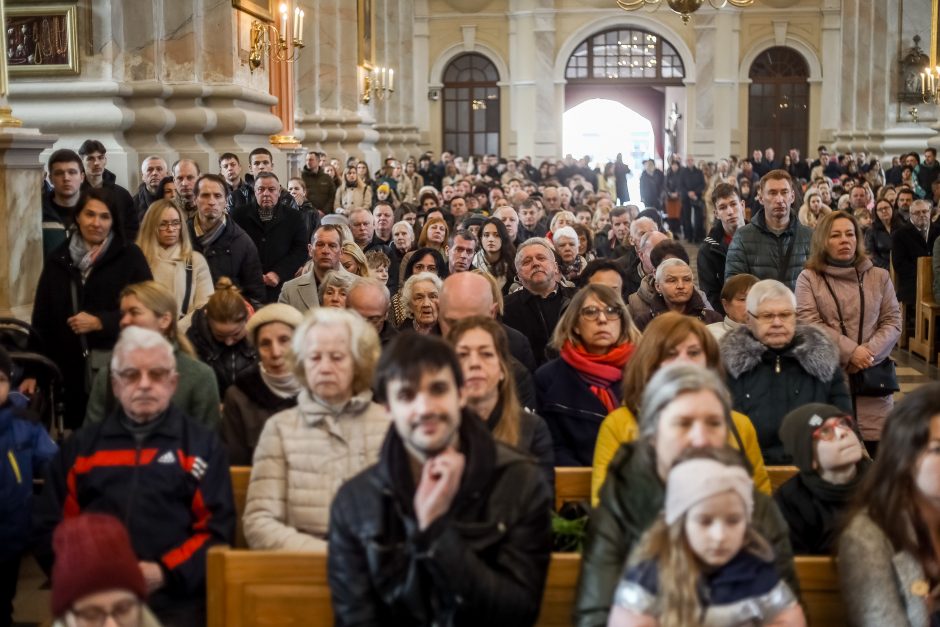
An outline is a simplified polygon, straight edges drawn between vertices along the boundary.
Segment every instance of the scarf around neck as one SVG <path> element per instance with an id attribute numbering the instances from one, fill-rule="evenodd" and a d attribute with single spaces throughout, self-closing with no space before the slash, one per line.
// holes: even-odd
<path id="1" fill-rule="evenodd" d="M 224 215 L 219 222 L 207 231 L 203 231 L 200 223 L 198 217 L 194 219 L 194 230 L 200 245 L 204 248 L 209 246 L 220 237 L 224 229 L 226 222 L 226 218 Z"/>
<path id="2" fill-rule="evenodd" d="M 259 364 L 259 369 L 261 378 L 265 385 L 277 396 L 281 398 L 296 398 L 301 389 L 300 383 L 291 371 L 283 375 L 275 375 L 266 371 L 263 366 Z"/>
<path id="3" fill-rule="evenodd" d="M 568 339 L 562 347 L 560 355 L 565 362 L 577 371 L 592 392 L 610 413 L 620 405 L 620 392 L 618 384 L 621 380 L 623 375 L 623 369 L 632 354 L 635 346 L 627 341 L 604 354 L 590 354 L 582 347 L 576 346 Z"/>
<path id="4" fill-rule="evenodd" d="M 112 243 L 114 234 L 110 232 L 104 242 L 91 248 L 77 230 L 70 239 L 69 244 L 69 251 L 72 263 L 79 270 L 83 284 L 87 279 L 92 269 L 97 261 L 102 258 Z"/>

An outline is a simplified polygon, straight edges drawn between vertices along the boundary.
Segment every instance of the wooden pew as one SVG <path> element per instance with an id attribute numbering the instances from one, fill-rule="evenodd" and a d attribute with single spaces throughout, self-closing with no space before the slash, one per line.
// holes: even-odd
<path id="1" fill-rule="evenodd" d="M 236 550 L 217 546 L 209 551 L 207 593 L 208 627 L 243 627 L 319 625 L 331 625 L 333 621 L 327 578 L 327 562 L 325 553 L 298 553 Z M 797 557 L 795 563 L 810 627 L 840 627 L 846 624 L 834 561 L 828 557 Z M 558 627 L 571 625 L 581 559 L 579 554 L 552 554 L 538 622 L 538 627 Z"/>
<path id="2" fill-rule="evenodd" d="M 585 502 L 590 503 L 591 497 L 591 483 L 592 467 L 555 467 L 555 507 L 556 511 L 566 502 Z"/>
<path id="3" fill-rule="evenodd" d="M 230 470 L 237 520 L 235 546 L 237 548 L 247 548 L 247 543 L 245 538 L 242 519 L 244 514 L 247 496 L 247 492 L 251 470 L 251 466 L 231 466 Z"/>
<path id="4" fill-rule="evenodd" d="M 772 487 L 772 492 L 776 492 L 780 486 L 798 473 L 799 469 L 795 466 L 766 466 L 766 467 Z"/>
<path id="5" fill-rule="evenodd" d="M 933 363 L 936 358 L 937 320 L 940 315 L 940 306 L 934 300 L 932 288 L 933 275 L 932 264 L 932 257 L 918 257 L 917 262 L 917 271 L 915 300 L 915 316 L 914 335 L 910 338 L 908 346 L 910 352 L 924 358 L 927 363 Z"/>

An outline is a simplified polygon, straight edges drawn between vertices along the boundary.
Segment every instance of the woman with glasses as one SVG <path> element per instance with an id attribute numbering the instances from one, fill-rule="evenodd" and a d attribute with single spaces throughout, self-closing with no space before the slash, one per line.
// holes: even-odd
<path id="1" fill-rule="evenodd" d="M 787 286 L 775 280 L 770 279 L 757 282 L 749 291 L 746 299 L 747 323 L 727 333 L 720 344 L 723 365 L 728 376 L 728 386 L 733 398 L 734 409 L 748 416 L 756 429 L 765 462 L 769 465 L 785 465 L 793 460 L 784 450 L 778 433 L 783 417 L 790 411 L 808 403 L 827 403 L 838 407 L 848 414 L 852 414 L 852 404 L 839 361 L 839 351 L 825 331 L 816 325 L 797 324 L 797 300 Z"/>
<path id="2" fill-rule="evenodd" d="M 895 211 L 893 203 L 885 198 L 877 200 L 875 207 L 875 219 L 865 236 L 865 247 L 870 256 L 872 262 L 876 267 L 890 270 L 893 231 L 905 225 L 904 219 Z"/>
<path id="3" fill-rule="evenodd" d="M 576 293 L 555 328 L 550 345 L 560 352 L 560 356 L 546 363 L 536 371 L 535 377 L 538 414 L 544 418 L 550 429 L 555 449 L 555 463 L 559 466 L 591 466 L 599 428 L 604 418 L 622 404 L 620 385 L 624 368 L 640 335 L 628 314 L 620 295 L 605 285 L 589 284 Z"/>
<path id="4" fill-rule="evenodd" d="M 194 311 L 204 306 L 214 291 L 210 269 L 204 256 L 194 251 L 189 239 L 190 235 L 183 214 L 175 204 L 165 200 L 153 202 L 143 217 L 137 239 L 137 244 L 147 260 L 155 280 L 170 291 L 178 304 L 177 316 L 182 333 L 189 329 Z"/>
<path id="5" fill-rule="evenodd" d="M 886 417 L 893 407 L 893 388 L 875 392 L 860 384 L 859 379 L 886 369 L 894 378 L 893 363 L 886 363 L 900 335 L 901 316 L 895 290 L 888 271 L 874 266 L 866 254 L 859 223 L 853 215 L 839 212 L 828 215 L 819 222 L 812 238 L 810 256 L 797 280 L 795 289 L 799 322 L 823 329 L 838 349 L 838 361 L 850 380 L 856 382 L 852 391 L 856 417 L 861 434 L 870 453 L 874 455 Z"/>

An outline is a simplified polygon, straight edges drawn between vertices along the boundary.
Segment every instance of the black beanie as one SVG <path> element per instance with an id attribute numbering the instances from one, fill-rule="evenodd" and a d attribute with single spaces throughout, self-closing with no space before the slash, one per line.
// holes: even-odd
<path id="1" fill-rule="evenodd" d="M 7 376 L 11 383 L 13 379 L 13 362 L 8 351 L 2 346 L 0 346 L 0 371 Z"/>
<path id="2" fill-rule="evenodd" d="M 820 427 L 828 418 L 847 415 L 845 411 L 832 405 L 820 403 L 812 403 L 800 407 L 788 413 L 783 419 L 779 431 L 779 435 L 785 450 L 793 458 L 793 462 L 803 473 L 813 473 L 814 451 L 813 432 Z"/>

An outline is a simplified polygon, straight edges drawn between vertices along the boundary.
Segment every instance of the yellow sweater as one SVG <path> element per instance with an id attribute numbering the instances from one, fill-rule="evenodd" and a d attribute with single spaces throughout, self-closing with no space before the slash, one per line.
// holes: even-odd
<path id="1" fill-rule="evenodd" d="M 621 407 L 608 415 L 601 424 L 596 442 L 593 461 L 591 486 L 592 504 L 597 507 L 599 500 L 599 491 L 606 477 L 608 466 L 618 450 L 624 444 L 636 440 L 639 436 L 639 428 L 636 420 L 627 407 Z M 732 411 L 732 419 L 744 446 L 746 455 L 753 469 L 753 478 L 756 488 L 769 496 L 772 490 L 770 479 L 764 464 L 755 429 L 747 416 Z M 733 435 L 729 433 L 729 444 L 737 450 L 739 445 Z"/>

